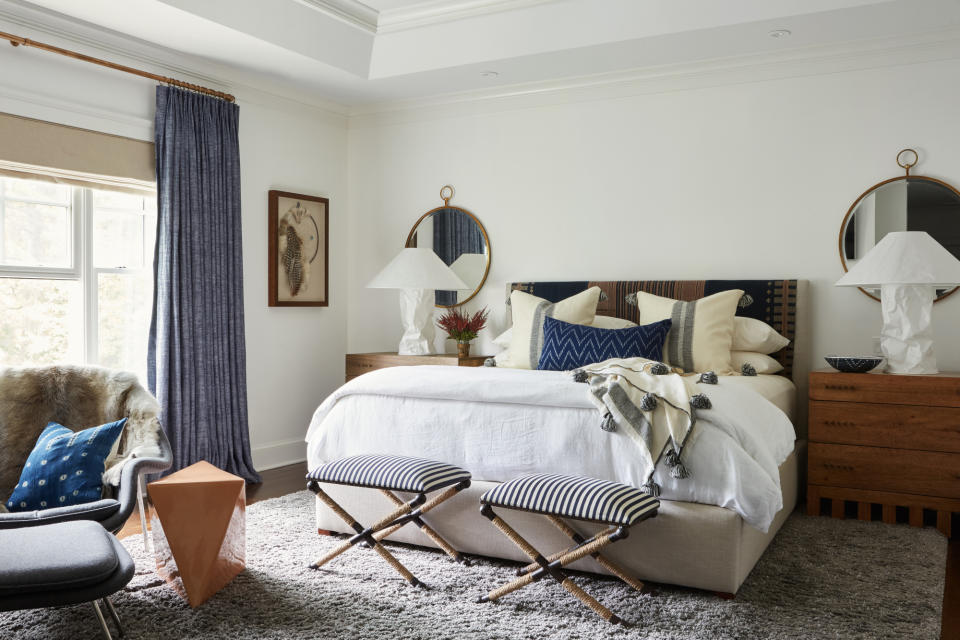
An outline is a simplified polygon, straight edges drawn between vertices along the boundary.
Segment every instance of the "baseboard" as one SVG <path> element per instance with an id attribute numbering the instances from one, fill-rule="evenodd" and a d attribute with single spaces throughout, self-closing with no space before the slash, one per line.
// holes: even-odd
<path id="1" fill-rule="evenodd" d="M 265 470 L 302 462 L 306 461 L 306 443 L 301 439 L 293 439 L 295 440 L 277 441 L 254 447 L 251 450 L 254 466 L 257 471 Z"/>

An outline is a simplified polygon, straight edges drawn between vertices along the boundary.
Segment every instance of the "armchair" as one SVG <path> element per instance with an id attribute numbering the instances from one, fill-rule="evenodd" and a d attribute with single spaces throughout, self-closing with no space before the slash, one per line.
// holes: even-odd
<path id="1" fill-rule="evenodd" d="M 69 428 L 79 430 L 127 417 L 128 421 L 115 449 L 107 459 L 104 475 L 104 498 L 91 503 L 26 512 L 0 513 L 0 529 L 48 524 L 70 520 L 94 520 L 113 534 L 120 530 L 138 504 L 143 522 L 142 493 L 143 476 L 167 470 L 172 465 L 172 449 L 159 423 L 159 404 L 130 373 L 94 367 L 70 366 L 0 369 L 0 505 L 10 495 L 20 476 L 24 464 L 38 437 L 48 422 L 55 421 Z"/>

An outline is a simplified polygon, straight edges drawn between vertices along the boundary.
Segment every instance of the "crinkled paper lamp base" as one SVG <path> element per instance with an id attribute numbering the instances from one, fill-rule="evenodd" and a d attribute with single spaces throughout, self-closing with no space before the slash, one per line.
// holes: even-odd
<path id="1" fill-rule="evenodd" d="M 935 291 L 932 286 L 920 285 L 881 285 L 881 302 L 883 321 L 881 337 L 881 348 L 887 360 L 886 369 L 887 373 L 921 375 L 938 373 L 936 359 L 933 351 L 932 314 Z"/>

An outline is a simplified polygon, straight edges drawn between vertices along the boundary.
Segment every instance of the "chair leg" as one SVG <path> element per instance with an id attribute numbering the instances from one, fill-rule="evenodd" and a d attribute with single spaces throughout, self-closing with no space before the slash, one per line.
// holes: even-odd
<path id="1" fill-rule="evenodd" d="M 143 539 L 144 551 L 149 552 L 149 546 L 147 530 L 147 526 L 143 496 L 145 491 L 143 474 L 138 474 L 136 486 L 137 500 L 138 507 Z"/>
<path id="2" fill-rule="evenodd" d="M 125 633 L 118 614 L 113 604 L 108 597 L 104 597 L 102 601 L 106 606 L 109 614 L 113 621 L 118 633 L 121 638 L 125 637 Z"/>
<path id="3" fill-rule="evenodd" d="M 329 507 L 357 533 L 349 542 L 331 552 L 309 567 L 317 569 L 359 542 L 365 542 L 385 560 L 413 586 L 426 586 L 408 570 L 373 536 L 373 532 L 388 526 L 396 520 L 413 509 L 415 505 L 423 500 L 422 494 L 409 503 L 405 503 L 388 516 L 373 526 L 365 529 L 348 513 L 315 483 L 311 483 L 309 488 Z"/>
<path id="4" fill-rule="evenodd" d="M 113 640 L 110 631 L 100 607 L 98 601 L 93 601 L 92 603 L 95 613 L 100 625 L 103 636 L 106 640 Z"/>

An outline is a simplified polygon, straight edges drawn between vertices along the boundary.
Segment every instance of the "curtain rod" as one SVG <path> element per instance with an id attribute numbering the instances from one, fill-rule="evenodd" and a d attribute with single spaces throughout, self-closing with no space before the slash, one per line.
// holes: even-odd
<path id="1" fill-rule="evenodd" d="M 86 62 L 150 79 L 166 84 L 181 87 L 197 92 L 217 97 L 230 102 L 234 102 L 236 98 L 232 95 L 172 78 L 162 76 L 131 67 L 118 64 L 69 50 L 0 31 L 0 40 L 7 39 L 13 47 L 22 45 L 36 48 Z"/>

